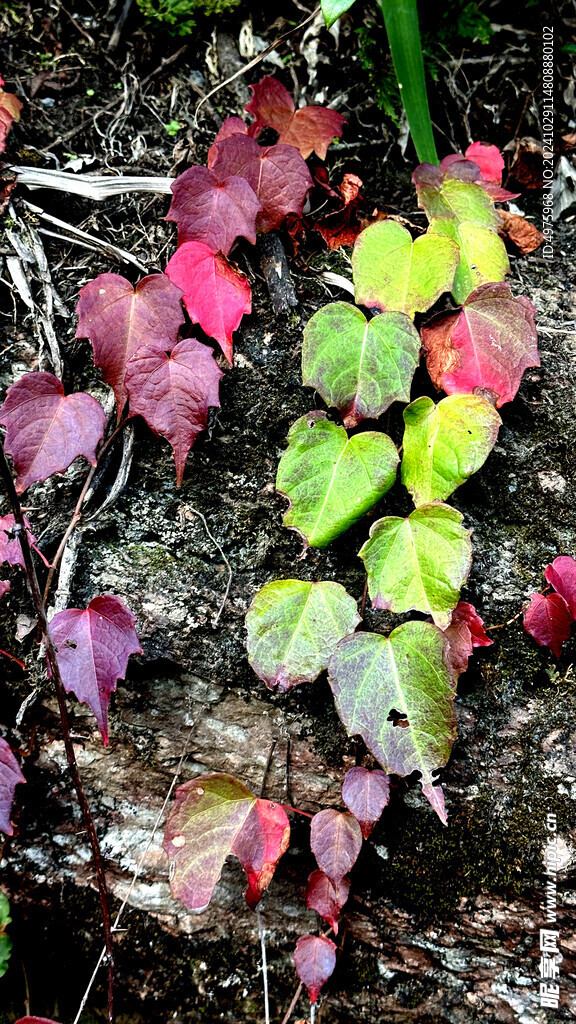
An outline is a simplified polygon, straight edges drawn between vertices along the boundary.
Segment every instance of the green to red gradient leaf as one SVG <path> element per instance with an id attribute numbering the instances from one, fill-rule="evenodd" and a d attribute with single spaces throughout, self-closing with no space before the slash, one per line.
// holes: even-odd
<path id="1" fill-rule="evenodd" d="M 50 632 L 57 651 L 57 659 L 64 687 L 67 692 L 73 692 L 80 702 L 87 703 L 94 714 L 105 745 L 108 743 L 108 708 L 111 694 L 116 688 L 117 680 L 125 678 L 129 656 L 143 653 L 134 627 L 135 617 L 117 596 L 105 595 L 94 598 L 85 610 L 69 609 L 56 613 L 50 623 Z"/>
<path id="2" fill-rule="evenodd" d="M 271 127 L 279 133 L 279 143 L 295 146 L 305 160 L 315 151 L 320 159 L 325 160 L 328 147 L 335 137 L 341 138 L 345 118 L 337 112 L 329 108 L 320 106 L 307 106 L 296 109 L 291 95 L 278 79 L 266 75 L 258 84 L 250 86 L 254 94 L 245 109 L 254 116 L 256 128 Z"/>
<path id="3" fill-rule="evenodd" d="M 548 582 L 566 602 L 573 616 L 576 617 L 576 561 L 570 556 L 558 556 L 551 565 L 547 566 L 545 572 L 545 577 Z"/>
<path id="4" fill-rule="evenodd" d="M 423 792 L 445 824 L 446 818 L 442 789 L 435 784 L 434 772 L 447 763 L 456 735 L 456 725 L 453 705 L 454 689 L 444 658 L 445 641 L 443 632 L 429 622 L 411 621 L 398 627 L 387 638 L 379 634 L 357 633 L 340 641 L 329 667 L 329 682 L 334 694 L 337 710 L 350 736 L 360 735 L 386 773 L 407 776 L 416 770 L 420 772 Z"/>
<path id="5" fill-rule="evenodd" d="M 352 256 L 352 263 L 356 303 L 368 307 L 402 312 L 412 319 L 416 312 L 426 312 L 443 293 L 451 289 L 459 259 L 459 248 L 452 239 L 425 234 L 413 242 L 409 231 L 392 219 L 371 225 L 357 237 Z"/>
<path id="6" fill-rule="evenodd" d="M 103 378 L 114 390 L 119 421 L 128 396 L 124 382 L 127 364 L 140 346 L 153 344 L 169 351 L 176 345 L 180 326 L 184 321 L 182 306 L 182 291 L 164 274 L 149 275 L 139 282 L 135 289 L 128 280 L 117 274 L 108 273 L 98 275 L 81 289 L 77 309 L 79 318 L 76 337 L 88 337 L 93 345 L 95 365 L 102 368 Z"/>
<path id="7" fill-rule="evenodd" d="M 308 991 L 311 1003 L 315 1004 L 322 988 L 333 972 L 336 965 L 336 945 L 326 936 L 305 935 L 298 939 L 293 956 L 297 975 Z"/>
<path id="8" fill-rule="evenodd" d="M 416 506 L 438 500 L 443 501 L 482 466 L 496 442 L 501 420 L 493 405 L 481 396 L 456 394 L 447 397 L 436 404 L 428 397 L 420 397 L 403 410 L 405 426 L 401 475 L 402 483 L 408 488 Z"/>
<path id="9" fill-rule="evenodd" d="M 367 839 L 389 801 L 389 778 L 382 770 L 369 770 L 362 766 L 355 766 L 347 771 L 342 788 L 342 798 L 349 810 L 359 822 L 363 837 Z"/>
<path id="10" fill-rule="evenodd" d="M 574 617 L 563 597 L 556 593 L 545 594 L 533 593 L 530 599 L 530 604 L 524 613 L 523 622 L 525 630 L 535 639 L 538 644 L 549 647 L 556 657 L 560 657 L 563 642 L 569 638 Z"/>
<path id="11" fill-rule="evenodd" d="M 187 338 L 177 344 L 169 355 L 159 346 L 142 346 L 127 366 L 125 381 L 130 400 L 130 414 L 142 416 L 153 431 L 167 439 L 173 448 L 176 470 L 177 487 L 181 485 L 188 452 L 199 433 L 206 428 L 209 407 L 219 407 L 219 383 L 222 373 L 216 362 L 212 349 L 193 338 Z"/>
<path id="12" fill-rule="evenodd" d="M 11 812 L 16 786 L 26 781 L 18 763 L 8 743 L 0 736 L 0 831 L 6 835 L 13 835 L 13 829 L 10 819 Z"/>
<path id="13" fill-rule="evenodd" d="M 434 217 L 430 225 L 429 235 L 451 238 L 458 246 L 460 253 L 460 261 L 457 267 L 451 291 L 455 302 L 460 304 L 466 301 L 471 292 L 486 283 L 502 281 L 506 274 L 510 273 L 510 266 L 504 242 L 494 230 L 469 221 L 457 222 L 446 217 Z"/>
<path id="14" fill-rule="evenodd" d="M 289 843 L 289 822 L 282 807 L 267 800 L 257 799 L 243 783 L 227 774 L 220 773 L 196 777 L 178 788 L 166 826 L 163 847 L 171 862 L 170 884 L 173 897 L 182 901 L 189 910 L 199 913 L 208 906 L 226 859 L 231 852 L 236 854 L 248 876 L 248 888 L 245 895 L 249 906 L 255 907 L 271 879 L 277 864 Z"/>
<path id="15" fill-rule="evenodd" d="M 347 901 L 350 889 L 350 883 L 347 878 L 343 878 L 337 883 L 333 883 L 321 869 L 317 869 L 308 877 L 306 892 L 306 903 L 308 908 L 316 911 L 330 926 L 336 935 L 338 931 L 338 921 L 340 911 Z"/>
<path id="16" fill-rule="evenodd" d="M 339 408 L 345 427 L 353 427 L 365 418 L 377 418 L 395 401 L 409 401 L 411 382 L 419 359 L 420 338 L 411 321 L 404 313 L 386 312 L 367 321 L 362 311 L 347 302 L 334 302 L 320 309 L 310 320 L 305 328 L 302 353 L 303 384 L 315 388 L 327 404 Z"/>
<path id="17" fill-rule="evenodd" d="M 233 346 L 233 332 L 237 329 L 244 314 L 251 312 L 251 290 L 247 278 L 232 264 L 222 256 L 213 254 L 209 247 L 201 242 L 186 242 L 177 249 L 166 267 L 166 272 L 171 281 L 182 289 L 185 306 L 193 323 L 198 323 L 204 332 L 218 342 L 228 362 L 232 364 Z"/>
<path id="18" fill-rule="evenodd" d="M 429 221 L 438 216 L 450 218 L 456 222 L 469 221 L 493 230 L 497 232 L 499 225 L 499 216 L 494 206 L 493 198 L 488 194 L 484 185 L 473 181 L 464 181 L 442 173 L 440 169 L 431 164 L 423 163 L 413 173 L 412 180 L 415 185 L 418 198 L 418 205 L 424 210 Z"/>
<path id="19" fill-rule="evenodd" d="M 65 396 L 63 387 L 59 379 L 47 372 L 27 373 L 9 388 L 0 412 L 0 423 L 7 428 L 4 448 L 12 457 L 17 473 L 16 490 L 20 495 L 32 484 L 46 479 L 55 473 L 63 473 L 78 456 L 83 456 L 91 465 L 96 465 L 96 449 L 104 434 L 106 426 L 106 414 L 98 401 L 86 393 L 77 393 Z"/>
<path id="20" fill-rule="evenodd" d="M 365 514 L 392 486 L 396 477 L 398 454 L 392 441 L 387 435 L 375 432 L 362 432 L 349 439 L 346 430 L 328 419 L 325 412 L 315 411 L 300 418 L 291 428 L 288 437 L 288 447 L 280 459 L 276 483 L 277 490 L 291 501 L 291 506 L 284 516 L 284 525 L 297 530 L 311 546 L 324 547 Z"/>
<path id="21" fill-rule="evenodd" d="M 271 688 L 284 692 L 303 682 L 312 682 L 325 669 L 338 641 L 355 630 L 360 620 L 355 601 L 340 584 L 332 582 L 308 582 L 288 579 L 269 582 L 257 593 L 246 617 L 248 659 L 256 674 Z"/>
<path id="22" fill-rule="evenodd" d="M 223 178 L 207 167 L 197 165 L 189 168 L 172 182 L 173 199 L 166 219 L 178 223 L 178 244 L 193 241 L 204 242 L 214 254 L 219 252 L 227 256 L 237 237 L 243 237 L 254 245 L 256 240 L 255 222 L 262 207 L 251 186 L 243 177 L 234 174 Z"/>
<path id="23" fill-rule="evenodd" d="M 336 887 L 346 875 L 347 876 L 358 858 L 362 845 L 362 831 L 356 818 L 348 812 L 341 812 L 333 808 L 329 808 L 316 813 L 311 822 L 310 845 L 319 867 Z"/>
<path id="24" fill-rule="evenodd" d="M 470 295 L 460 310 L 433 318 L 422 330 L 422 340 L 426 353 L 428 371 L 436 387 L 450 393 L 472 393 L 476 388 L 494 394 L 498 408 L 515 397 L 526 368 L 540 365 L 533 305 L 525 296 L 513 297 L 508 283 L 498 282 L 483 285 Z"/>
<path id="25" fill-rule="evenodd" d="M 6 144 L 6 138 L 14 121 L 20 120 L 20 115 L 22 108 L 22 104 L 14 94 L 5 92 L 0 86 L 0 154 L 4 151 Z"/>

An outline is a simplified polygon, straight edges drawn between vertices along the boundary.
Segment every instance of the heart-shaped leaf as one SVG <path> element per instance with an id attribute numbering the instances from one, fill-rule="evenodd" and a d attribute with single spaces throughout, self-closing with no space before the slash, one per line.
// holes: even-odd
<path id="1" fill-rule="evenodd" d="M 334 885 L 338 885 L 344 877 L 348 875 L 359 855 L 362 845 L 362 832 L 358 821 L 352 814 L 329 808 L 316 813 L 311 822 L 310 845 L 319 866 Z"/>
<path id="2" fill-rule="evenodd" d="M 436 625 L 442 629 L 450 624 L 452 611 L 458 602 L 460 590 L 469 573 L 472 556 L 470 533 L 461 526 L 463 516 L 450 506 L 436 503 L 419 506 L 408 518 L 388 517 L 379 520 L 372 526 L 369 539 L 360 550 L 359 556 L 364 562 L 368 578 L 368 587 L 373 607 L 401 613 L 414 609 L 431 615 Z"/>
<path id="3" fill-rule="evenodd" d="M 435 404 L 429 397 L 421 397 L 403 410 L 405 426 L 401 475 L 402 483 L 406 486 L 417 506 L 437 500 L 443 501 L 483 465 L 496 441 L 501 420 L 493 405 L 480 395 L 452 395 Z"/>
<path id="4" fill-rule="evenodd" d="M 379 222 L 368 227 L 357 237 L 352 256 L 352 262 L 356 302 L 367 307 L 401 311 L 412 319 L 416 312 L 426 312 L 444 291 L 450 291 L 459 259 L 458 246 L 452 239 L 425 234 L 413 242 L 410 233 L 394 220 Z"/>
<path id="5" fill-rule="evenodd" d="M 326 936 L 305 935 L 298 939 L 293 957 L 297 975 L 307 989 L 311 1003 L 315 1004 L 323 986 L 333 972 L 336 965 L 336 945 Z"/>
<path id="6" fill-rule="evenodd" d="M 32 484 L 46 479 L 55 473 L 63 473 L 78 456 L 83 456 L 91 465 L 96 465 L 96 449 L 104 434 L 106 426 L 106 414 L 98 401 L 86 393 L 77 393 L 65 396 L 63 387 L 59 379 L 47 372 L 27 373 L 9 388 L 0 412 L 0 423 L 7 428 L 4 448 L 12 457 L 17 473 L 16 490 L 20 495 Z"/>
<path id="7" fill-rule="evenodd" d="M 323 307 L 310 320 L 305 328 L 302 355 L 303 384 L 315 388 L 328 405 L 335 406 L 339 409 L 346 427 L 353 427 L 365 418 L 377 418 L 395 401 L 409 401 L 411 382 L 419 359 L 420 338 L 409 318 L 400 312 L 386 312 L 367 321 L 362 311 L 347 302 L 335 302 Z"/>
<path id="8" fill-rule="evenodd" d="M 419 770 L 424 793 L 445 824 L 446 818 L 442 789 L 434 783 L 433 772 L 447 763 L 456 734 L 456 724 L 453 706 L 454 691 L 444 659 L 444 635 L 433 624 L 420 621 L 410 621 L 395 629 L 388 638 L 379 634 L 357 633 L 340 642 L 329 666 L 329 679 L 339 714 L 350 736 L 359 734 L 387 773 L 405 776 Z"/>
<path id="9" fill-rule="evenodd" d="M 328 147 L 335 137 L 341 139 L 343 126 L 345 119 L 337 112 L 329 108 L 318 106 L 305 106 L 296 110 L 293 99 L 288 91 L 278 79 L 266 75 L 258 84 L 250 86 L 254 94 L 245 110 L 254 115 L 257 128 L 270 127 L 276 130 L 279 135 L 278 142 L 297 147 L 305 160 L 315 151 L 320 159 L 325 160 Z"/>
<path id="10" fill-rule="evenodd" d="M 367 839 L 389 801 L 389 777 L 380 770 L 369 770 L 362 766 L 355 766 L 347 771 L 342 788 L 342 798 L 349 810 L 359 822 L 363 837 Z"/>
<path id="11" fill-rule="evenodd" d="M 337 21 L 339 17 L 351 8 L 355 0 L 321 0 L 321 8 L 325 21 L 327 27 L 329 28 Z"/>
<path id="12" fill-rule="evenodd" d="M 234 174 L 223 178 L 205 166 L 192 166 L 172 182 L 173 199 L 166 219 L 178 223 L 178 244 L 193 241 L 204 242 L 214 254 L 219 252 L 227 256 L 237 237 L 243 237 L 254 245 L 256 240 L 255 221 L 262 207 L 249 183 L 242 177 Z"/>
<path id="13" fill-rule="evenodd" d="M 460 253 L 460 261 L 457 267 L 451 291 L 455 301 L 461 305 L 473 291 L 485 283 L 503 281 L 506 274 L 510 273 L 510 266 L 504 242 L 495 231 L 470 221 L 457 222 L 445 217 L 435 217 L 430 224 L 429 234 L 450 238 L 458 245 Z"/>
<path id="14" fill-rule="evenodd" d="M 576 617 L 576 561 L 570 556 L 559 556 L 545 569 L 545 577 L 548 582 L 566 602 L 573 616 Z"/>
<path id="15" fill-rule="evenodd" d="M 215 360 L 212 349 L 191 337 L 180 342 L 169 355 L 159 346 L 145 346 L 138 350 L 137 356 L 128 363 L 126 374 L 126 386 L 130 396 L 130 415 L 141 415 L 154 432 L 166 438 L 173 448 L 176 467 L 177 487 L 181 484 L 188 452 L 199 433 L 206 428 L 209 407 L 219 407 L 219 383 L 222 373 Z"/>
<path id="16" fill-rule="evenodd" d="M 490 229 L 497 231 L 499 226 L 499 217 L 492 198 L 481 184 L 463 180 L 442 173 L 438 167 L 424 163 L 417 168 L 412 177 L 418 197 L 418 205 L 425 211 L 429 221 L 438 216 L 447 217 L 457 222 L 470 221 Z"/>
<path id="17" fill-rule="evenodd" d="M 322 870 L 318 869 L 311 873 L 308 879 L 306 891 L 306 903 L 308 908 L 316 911 L 330 926 L 336 935 L 338 932 L 338 920 L 340 911 L 347 901 L 350 889 L 350 883 L 347 878 L 343 878 L 335 885 Z"/>
<path id="18" fill-rule="evenodd" d="M 249 883 L 245 899 L 254 908 L 273 875 L 275 868 L 289 841 L 289 822 L 282 807 L 267 800 L 257 799 L 243 783 L 227 774 L 219 773 L 197 777 L 177 788 L 174 803 L 166 825 L 163 847 L 171 862 L 171 891 L 174 898 L 182 901 L 189 910 L 199 912 L 207 908 L 228 854 L 235 853 L 248 873 Z"/>
<path id="19" fill-rule="evenodd" d="M 239 325 L 243 315 L 251 312 L 251 290 L 248 280 L 236 267 L 221 256 L 213 254 L 209 247 L 201 242 L 186 242 L 177 249 L 166 267 L 166 272 L 172 282 L 182 289 L 185 305 L 193 323 L 199 323 L 202 329 L 219 343 L 229 363 L 232 363 L 233 342 L 232 335 Z"/>
<path id="20" fill-rule="evenodd" d="M 288 448 L 283 454 L 279 464 L 276 485 L 279 492 L 290 499 L 291 505 L 283 520 L 285 525 L 298 530 L 309 544 L 316 547 L 324 547 L 365 514 L 392 486 L 396 477 L 398 454 L 392 440 L 385 434 L 373 432 L 358 433 L 349 439 L 345 429 L 329 420 L 324 412 L 314 411 L 300 418 L 291 428 L 288 437 Z"/>
<path id="21" fill-rule="evenodd" d="M 572 625 L 574 618 L 564 598 L 555 592 L 545 595 L 535 593 L 531 595 L 531 603 L 524 613 L 523 622 L 525 630 L 535 639 L 538 644 L 549 647 L 556 657 L 560 657 L 563 643 L 570 635 Z"/>
<path id="22" fill-rule="evenodd" d="M 0 831 L 7 835 L 13 835 L 13 829 L 10 818 L 16 785 L 26 782 L 16 758 L 7 742 L 0 736 Z"/>
<path id="23" fill-rule="evenodd" d="M 330 581 L 313 583 L 296 580 L 277 580 L 265 585 L 255 597 L 246 617 L 248 659 L 254 671 L 271 688 L 285 692 L 300 683 L 313 681 L 325 669 L 338 641 L 355 630 L 360 620 L 356 603 L 341 585 Z"/>
<path id="24" fill-rule="evenodd" d="M 63 684 L 67 692 L 73 692 L 80 702 L 87 703 L 94 714 L 105 745 L 109 742 L 107 716 L 111 693 L 115 691 L 118 679 L 125 679 L 129 656 L 142 652 L 134 627 L 135 617 L 117 596 L 103 595 L 93 599 L 85 610 L 69 609 L 56 613 L 50 623 L 50 632 L 57 651 L 57 658 Z"/>
<path id="25" fill-rule="evenodd" d="M 526 368 L 540 365 L 537 344 L 537 334 L 534 320 L 535 310 L 532 304 L 525 296 L 513 297 L 508 282 L 484 284 L 471 294 L 460 310 L 433 318 L 422 330 L 422 339 L 427 355 L 427 367 L 435 386 L 449 394 L 473 392 L 475 388 L 491 392 L 496 396 L 498 407 L 514 399 Z"/>

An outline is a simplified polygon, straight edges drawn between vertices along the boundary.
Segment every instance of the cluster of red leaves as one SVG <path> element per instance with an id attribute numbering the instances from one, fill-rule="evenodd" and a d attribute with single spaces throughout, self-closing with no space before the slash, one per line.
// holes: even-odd
<path id="1" fill-rule="evenodd" d="M 572 625 L 576 618 L 576 561 L 570 556 L 558 556 L 551 565 L 546 566 L 544 575 L 547 582 L 554 590 L 548 594 L 535 593 L 530 596 L 530 604 L 523 614 L 524 629 L 541 645 L 549 647 L 556 657 L 560 656 L 563 643 L 570 635 Z"/>

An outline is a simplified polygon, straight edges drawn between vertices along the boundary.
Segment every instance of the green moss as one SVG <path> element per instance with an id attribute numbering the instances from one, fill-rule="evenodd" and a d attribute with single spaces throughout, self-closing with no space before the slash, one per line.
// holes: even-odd
<path id="1" fill-rule="evenodd" d="M 239 4 L 241 0 L 137 0 L 140 9 L 147 20 L 159 22 L 170 34 L 183 36 L 191 33 L 196 24 L 197 15 L 211 17 L 235 9 Z"/>

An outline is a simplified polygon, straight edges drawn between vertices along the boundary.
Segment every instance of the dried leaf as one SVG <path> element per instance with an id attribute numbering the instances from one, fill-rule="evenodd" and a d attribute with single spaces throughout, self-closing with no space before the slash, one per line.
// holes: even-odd
<path id="1" fill-rule="evenodd" d="M 544 241 L 544 236 L 540 230 L 533 224 L 521 215 L 509 213 L 508 211 L 500 210 L 499 213 L 502 223 L 502 231 L 507 238 L 516 246 L 520 253 L 524 254 L 535 251 Z"/>

